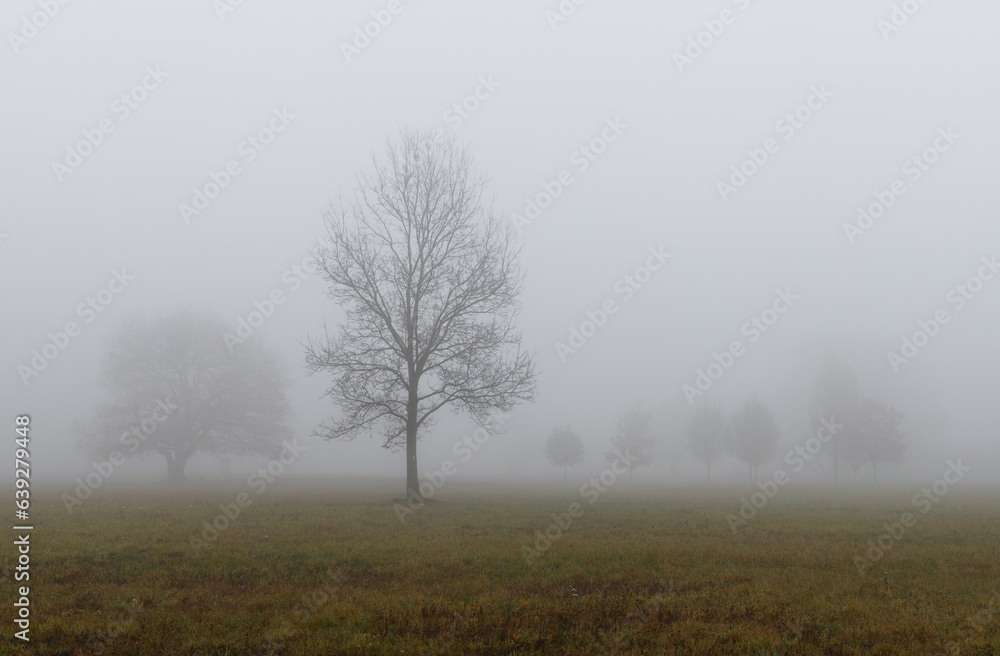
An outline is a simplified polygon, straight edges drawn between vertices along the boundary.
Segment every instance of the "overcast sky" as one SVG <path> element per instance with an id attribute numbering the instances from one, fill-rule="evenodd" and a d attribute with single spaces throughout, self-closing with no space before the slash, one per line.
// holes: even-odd
<path id="1" fill-rule="evenodd" d="M 820 3 L 779 0 L 672 2 L 589 0 L 564 17 L 557 1 L 285 2 L 186 0 L 158 3 L 9 0 L 0 12 L 1 151 L 0 157 L 1 424 L 24 412 L 33 415 L 34 475 L 59 483 L 89 467 L 72 429 L 100 400 L 98 361 L 107 336 L 126 316 L 161 316 L 182 307 L 211 310 L 235 325 L 276 288 L 288 297 L 256 332 L 280 353 L 291 377 L 296 433 L 310 448 L 298 474 L 404 474 L 403 455 L 382 452 L 377 439 L 333 444 L 305 436 L 337 408 L 319 398 L 329 379 L 305 376 L 301 341 L 342 317 L 317 278 L 289 283 L 323 230 L 322 210 L 334 197 L 352 190 L 356 174 L 401 126 L 435 130 L 469 145 L 490 181 L 497 213 L 523 228 L 525 284 L 521 325 L 540 366 L 538 401 L 515 411 L 505 435 L 495 437 L 460 474 L 523 477 L 555 473 L 542 457 L 543 438 L 557 425 L 572 424 L 590 451 L 579 475 L 597 469 L 618 415 L 637 401 L 653 413 L 660 443 L 646 479 L 668 479 L 668 448 L 693 401 L 736 407 L 755 393 L 773 409 L 781 422 L 783 451 L 807 437 L 806 401 L 824 357 L 833 349 L 856 370 L 863 393 L 895 404 L 904 414 L 912 452 L 899 472 L 920 477 L 959 455 L 977 463 L 976 477 L 991 478 L 1000 464 L 1000 345 L 1000 275 L 991 281 L 1000 253 L 996 197 L 1000 4 L 986 0 L 919 3 L 860 0 Z M 435 469 L 474 424 L 447 415 L 420 445 L 420 471 Z M 686 399 L 683 390 L 736 340 L 745 351 L 703 395 Z M 618 310 L 572 354 L 557 347 L 610 299 Z M 889 358 L 941 309 L 949 319 L 907 363 Z M 72 320 L 81 330 L 41 371 L 19 372 Z M 745 325 L 780 300 L 778 319 L 755 339 Z M 190 212 L 213 177 L 230 182 L 196 215 Z M 92 312 L 85 305 L 112 281 L 108 306 Z M 210 457 L 192 465 L 192 473 L 215 471 Z M 702 472 L 689 456 L 680 473 Z M 549 206 L 526 215 L 529 200 Z M 239 173 L 221 175 L 232 160 Z"/>

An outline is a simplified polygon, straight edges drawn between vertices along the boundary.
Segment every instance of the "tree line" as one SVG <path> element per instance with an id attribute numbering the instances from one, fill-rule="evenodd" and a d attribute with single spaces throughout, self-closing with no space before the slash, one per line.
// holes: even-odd
<path id="1" fill-rule="evenodd" d="M 823 362 L 820 374 L 812 390 L 806 412 L 812 435 L 833 424 L 837 429 L 824 435 L 823 455 L 828 474 L 837 482 L 843 464 L 857 472 L 869 466 L 875 483 L 881 463 L 902 463 L 906 452 L 905 433 L 901 426 L 903 417 L 892 405 L 861 395 L 857 377 L 847 364 L 831 353 Z M 770 408 L 753 395 L 739 407 L 727 412 L 717 403 L 701 403 L 692 411 L 683 430 L 684 450 L 706 467 L 706 480 L 711 484 L 712 468 L 729 455 L 747 467 L 750 482 L 757 482 L 759 468 L 767 465 L 776 459 L 781 438 L 779 424 Z M 633 468 L 650 464 L 652 460 L 651 450 L 655 441 L 649 415 L 636 406 L 619 416 L 611 442 L 615 450 L 629 453 L 638 459 L 629 468 L 630 477 Z M 585 449 L 580 436 L 567 426 L 554 429 L 546 439 L 545 454 L 551 465 L 563 467 L 565 480 L 567 468 L 583 461 Z M 610 462 L 615 456 L 615 451 L 604 453 Z"/>

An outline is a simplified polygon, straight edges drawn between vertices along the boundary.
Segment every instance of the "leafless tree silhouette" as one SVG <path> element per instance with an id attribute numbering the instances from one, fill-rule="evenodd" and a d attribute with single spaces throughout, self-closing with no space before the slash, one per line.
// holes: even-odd
<path id="1" fill-rule="evenodd" d="M 862 398 L 859 404 L 857 415 L 856 442 L 857 447 L 853 454 L 857 465 L 870 463 L 872 467 L 873 483 L 877 483 L 877 467 L 880 462 L 888 462 L 898 464 L 902 462 L 906 452 L 905 435 L 901 427 L 903 417 L 893 406 L 879 402 L 869 398 Z"/>
<path id="2" fill-rule="evenodd" d="M 328 371 L 334 380 L 325 394 L 340 406 L 342 414 L 319 425 L 317 434 L 329 439 L 352 439 L 359 434 L 380 432 L 385 449 L 406 449 L 407 496 L 420 502 L 416 442 L 442 407 L 466 413 L 484 427 L 494 412 L 507 412 L 519 402 L 534 400 L 536 371 L 532 355 L 525 351 L 516 323 L 522 279 L 519 268 L 520 244 L 512 225 L 496 218 L 484 203 L 486 181 L 474 172 L 471 153 L 450 141 L 436 142 L 429 134 L 405 130 L 389 141 L 385 157 L 373 161 L 373 171 L 359 176 L 353 196 L 331 205 L 324 215 L 329 241 L 316 252 L 322 276 L 329 284 L 328 295 L 347 315 L 334 337 L 328 333 L 307 343 L 307 365 L 312 373 Z"/>
<path id="3" fill-rule="evenodd" d="M 718 405 L 712 404 L 703 404 L 696 409 L 691 416 L 687 427 L 688 443 L 688 449 L 696 459 L 706 465 L 709 484 L 711 480 L 711 465 L 722 457 L 725 452 L 730 430 L 728 419 Z"/>
<path id="4" fill-rule="evenodd" d="M 771 410 L 754 396 L 738 409 L 733 412 L 730 420 L 731 428 L 730 451 L 740 460 L 749 466 L 751 483 L 757 481 L 757 467 L 770 461 L 774 456 L 778 441 L 778 427 Z"/>
<path id="5" fill-rule="evenodd" d="M 567 470 L 568 466 L 576 465 L 583 461 L 584 447 L 580 437 L 568 427 L 554 429 L 547 439 L 545 447 L 547 458 L 552 465 L 564 467 L 564 480 L 568 479 Z"/>
<path id="6" fill-rule="evenodd" d="M 822 426 L 821 422 L 832 417 L 844 426 L 834 435 L 830 436 L 826 451 L 827 460 L 835 483 L 838 479 L 840 460 L 853 460 L 852 452 L 856 449 L 858 404 L 860 400 L 858 379 L 848 364 L 831 353 L 824 360 L 820 375 L 810 395 L 809 404 L 809 420 L 814 433 Z"/>
<path id="7" fill-rule="evenodd" d="M 642 410 L 640 405 L 637 404 L 618 417 L 615 436 L 611 439 L 614 450 L 604 453 L 606 459 L 610 462 L 622 461 L 622 456 L 626 457 L 624 463 L 628 468 L 630 482 L 635 468 L 650 465 L 652 461 L 651 450 L 655 442 L 650 423 L 651 419 L 650 414 Z"/>

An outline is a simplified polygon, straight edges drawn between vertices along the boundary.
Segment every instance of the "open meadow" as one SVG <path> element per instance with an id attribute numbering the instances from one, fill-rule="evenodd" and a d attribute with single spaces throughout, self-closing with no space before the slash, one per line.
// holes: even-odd
<path id="1" fill-rule="evenodd" d="M 57 493 L 36 493 L 31 555 L 35 626 L 30 646 L 5 637 L 4 653 L 217 655 L 268 654 L 324 655 L 337 654 L 1000 654 L 1000 502 L 994 489 L 957 489 L 923 514 L 911 503 L 912 489 L 873 494 L 862 489 L 784 490 L 734 532 L 726 519 L 750 488 L 706 491 L 638 487 L 609 490 L 592 503 L 572 486 L 531 490 L 456 483 L 435 502 L 405 514 L 391 502 L 399 482 L 285 482 L 241 507 L 235 502 L 241 486 L 198 484 L 103 489 L 68 513 Z M 861 572 L 855 558 L 880 539 L 885 550 Z M 3 568 L 9 581 L 15 561 L 8 548 Z M 906 511 L 916 516 L 902 532 L 895 526 Z M 223 527 L 213 534 L 205 522 Z M 8 614 L 14 590 L 8 587 Z"/>

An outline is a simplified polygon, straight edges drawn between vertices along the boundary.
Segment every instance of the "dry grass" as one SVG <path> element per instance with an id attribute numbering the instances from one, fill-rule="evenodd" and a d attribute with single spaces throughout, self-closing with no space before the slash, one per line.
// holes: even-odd
<path id="1" fill-rule="evenodd" d="M 785 490 L 736 535 L 724 520 L 748 491 L 611 490 L 587 510 L 548 551 L 527 565 L 523 550 L 580 496 L 574 491 L 529 492 L 454 485 L 438 504 L 421 508 L 402 525 L 389 502 L 398 490 L 381 483 L 333 489 L 327 483 L 279 482 L 261 496 L 208 548 L 195 553 L 188 541 L 244 488 L 103 489 L 69 515 L 55 494 L 35 496 L 32 577 L 36 622 L 30 647 L 15 644 L 9 628 L 1 649 L 6 653 L 69 654 L 734 654 L 1000 654 L 1000 504 L 994 491 L 955 490 L 919 521 L 862 577 L 852 562 L 865 543 L 911 507 L 909 490 L 873 497 L 862 492 Z M 9 623 L 12 589 L 5 605 Z M 5 567 L 14 563 L 8 547 Z"/>

